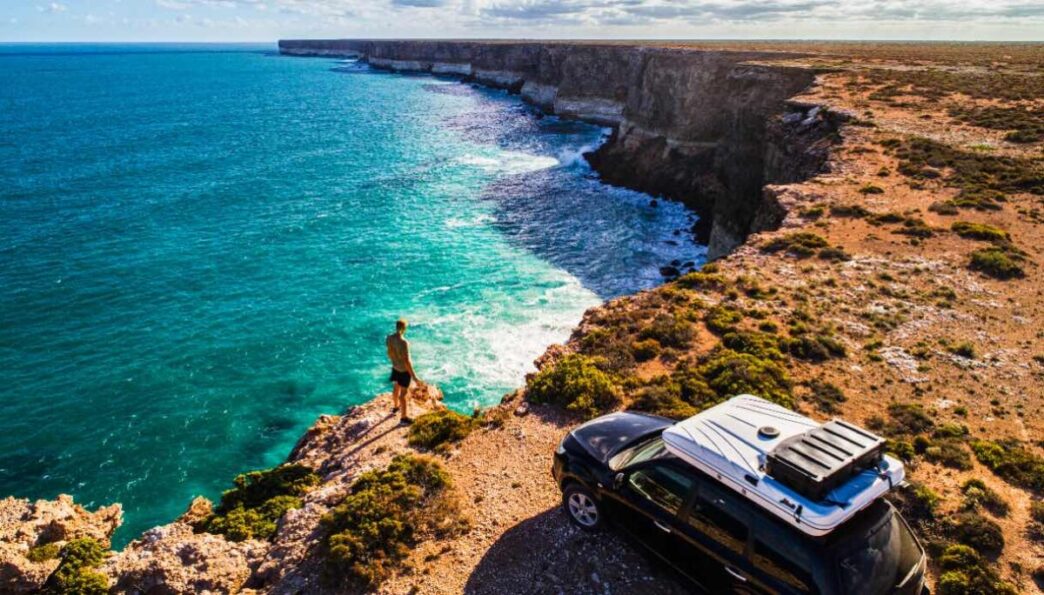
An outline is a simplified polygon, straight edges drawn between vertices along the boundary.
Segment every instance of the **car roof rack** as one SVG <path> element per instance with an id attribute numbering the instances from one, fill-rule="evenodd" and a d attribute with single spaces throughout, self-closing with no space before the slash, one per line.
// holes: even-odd
<path id="1" fill-rule="evenodd" d="M 736 491 L 753 503 L 809 535 L 818 536 L 827 534 L 903 481 L 905 472 L 902 462 L 884 454 L 884 439 L 840 419 L 822 424 L 798 413 L 751 395 L 740 395 L 677 423 L 663 432 L 663 441 L 671 453 Z"/>

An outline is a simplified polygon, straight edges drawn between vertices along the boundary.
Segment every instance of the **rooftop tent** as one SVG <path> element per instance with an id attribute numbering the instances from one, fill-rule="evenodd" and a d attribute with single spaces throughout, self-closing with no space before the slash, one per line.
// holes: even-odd
<path id="1" fill-rule="evenodd" d="M 825 535 L 899 484 L 904 479 L 904 467 L 900 461 L 883 454 L 884 440 L 863 429 L 839 420 L 822 424 L 795 412 L 750 395 L 740 395 L 676 424 L 664 431 L 663 438 L 668 450 L 686 462 L 704 471 L 765 509 L 810 535 Z"/>

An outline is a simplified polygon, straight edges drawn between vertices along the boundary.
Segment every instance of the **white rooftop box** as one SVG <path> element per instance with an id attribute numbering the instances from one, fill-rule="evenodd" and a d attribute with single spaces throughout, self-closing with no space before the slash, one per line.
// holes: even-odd
<path id="1" fill-rule="evenodd" d="M 825 535 L 904 480 L 904 466 L 899 460 L 883 454 L 884 440 L 862 428 L 837 420 L 821 424 L 800 414 L 751 395 L 741 395 L 708 409 L 665 430 L 662 438 L 671 453 L 705 472 L 805 533 L 814 536 Z"/>

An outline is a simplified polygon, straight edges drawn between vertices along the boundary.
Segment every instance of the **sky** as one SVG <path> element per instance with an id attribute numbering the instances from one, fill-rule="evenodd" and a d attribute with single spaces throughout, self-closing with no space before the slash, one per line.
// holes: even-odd
<path id="1" fill-rule="evenodd" d="M 272 41 L 282 38 L 388 37 L 469 38 L 798 39 L 1044 40 L 1044 0 L 507 0 L 0 0 L 0 41 Z"/>

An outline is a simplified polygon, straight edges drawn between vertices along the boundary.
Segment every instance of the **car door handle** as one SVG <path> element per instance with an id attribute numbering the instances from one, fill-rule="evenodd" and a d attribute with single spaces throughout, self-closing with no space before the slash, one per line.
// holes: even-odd
<path id="1" fill-rule="evenodd" d="M 670 526 L 665 524 L 660 521 L 656 520 L 658 521 L 654 521 L 655 526 L 666 533 L 671 533 L 672 530 Z"/>
<path id="2" fill-rule="evenodd" d="M 726 565 L 725 569 L 727 573 L 737 580 L 741 582 L 746 582 L 747 578 L 741 574 L 741 573 L 730 566 Z"/>

